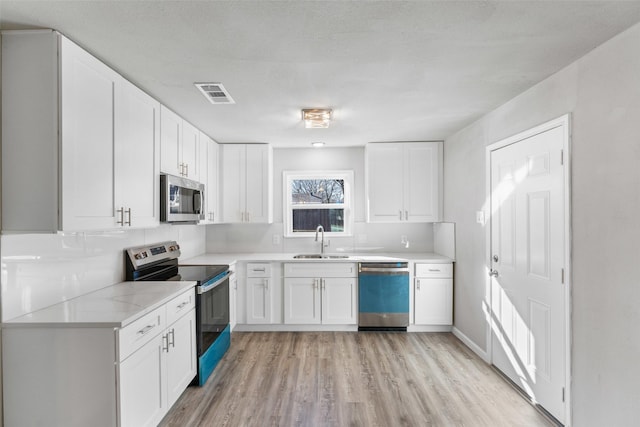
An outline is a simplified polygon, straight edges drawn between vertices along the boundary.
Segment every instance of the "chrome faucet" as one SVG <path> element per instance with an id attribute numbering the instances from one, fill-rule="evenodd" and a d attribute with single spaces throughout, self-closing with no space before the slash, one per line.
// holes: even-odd
<path id="1" fill-rule="evenodd" d="M 324 229 L 322 225 L 318 225 L 316 229 L 315 240 L 317 243 L 318 239 L 318 233 L 321 232 L 321 243 L 320 254 L 323 255 L 324 255 Z"/>

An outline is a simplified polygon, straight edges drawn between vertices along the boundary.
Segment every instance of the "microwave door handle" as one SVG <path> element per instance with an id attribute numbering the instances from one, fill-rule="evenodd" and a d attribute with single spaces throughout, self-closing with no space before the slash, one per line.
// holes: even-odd
<path id="1" fill-rule="evenodd" d="M 202 212 L 202 208 L 204 199 L 202 192 L 198 192 L 197 194 L 194 194 L 194 201 L 193 199 L 194 209 L 195 213 L 199 214 Z"/>

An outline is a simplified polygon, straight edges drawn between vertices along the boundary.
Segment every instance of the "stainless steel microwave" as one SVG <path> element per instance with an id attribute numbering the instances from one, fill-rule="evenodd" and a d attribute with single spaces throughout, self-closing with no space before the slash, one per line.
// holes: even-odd
<path id="1" fill-rule="evenodd" d="M 166 174 L 160 174 L 160 194 L 161 198 L 160 213 L 160 218 L 162 222 L 197 222 L 204 219 L 204 185 L 195 181 L 184 178 Z"/>

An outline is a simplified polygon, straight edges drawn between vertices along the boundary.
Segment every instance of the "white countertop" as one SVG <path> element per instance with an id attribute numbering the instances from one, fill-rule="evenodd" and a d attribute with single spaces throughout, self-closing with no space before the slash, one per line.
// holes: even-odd
<path id="1" fill-rule="evenodd" d="M 2 326 L 6 328 L 15 327 L 55 326 L 74 327 L 108 327 L 121 328 L 148 313 L 189 289 L 195 287 L 196 281 L 150 281 L 148 282 L 122 282 L 72 299 L 4 322 Z"/>
<path id="2" fill-rule="evenodd" d="M 378 254 L 374 255 L 370 254 L 364 255 L 357 254 L 337 253 L 334 255 L 348 255 L 348 258 L 301 259 L 294 259 L 295 253 L 209 253 L 186 259 L 179 260 L 180 265 L 205 265 L 226 264 L 231 265 L 238 261 L 245 262 L 251 261 L 262 262 L 364 262 L 387 261 L 406 261 L 426 263 L 449 263 L 455 261 L 450 258 L 436 253 L 398 253 Z"/>

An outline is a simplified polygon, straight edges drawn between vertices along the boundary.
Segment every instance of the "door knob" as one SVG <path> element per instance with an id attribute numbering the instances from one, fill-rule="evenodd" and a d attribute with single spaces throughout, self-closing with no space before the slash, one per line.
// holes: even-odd
<path id="1" fill-rule="evenodd" d="M 498 271 L 492 269 L 491 271 L 490 269 L 489 276 L 494 277 L 498 277 L 499 275 Z"/>
<path id="2" fill-rule="evenodd" d="M 499 259 L 498 255 L 494 255 L 493 257 L 493 261 L 496 262 L 500 261 L 499 260 Z"/>

